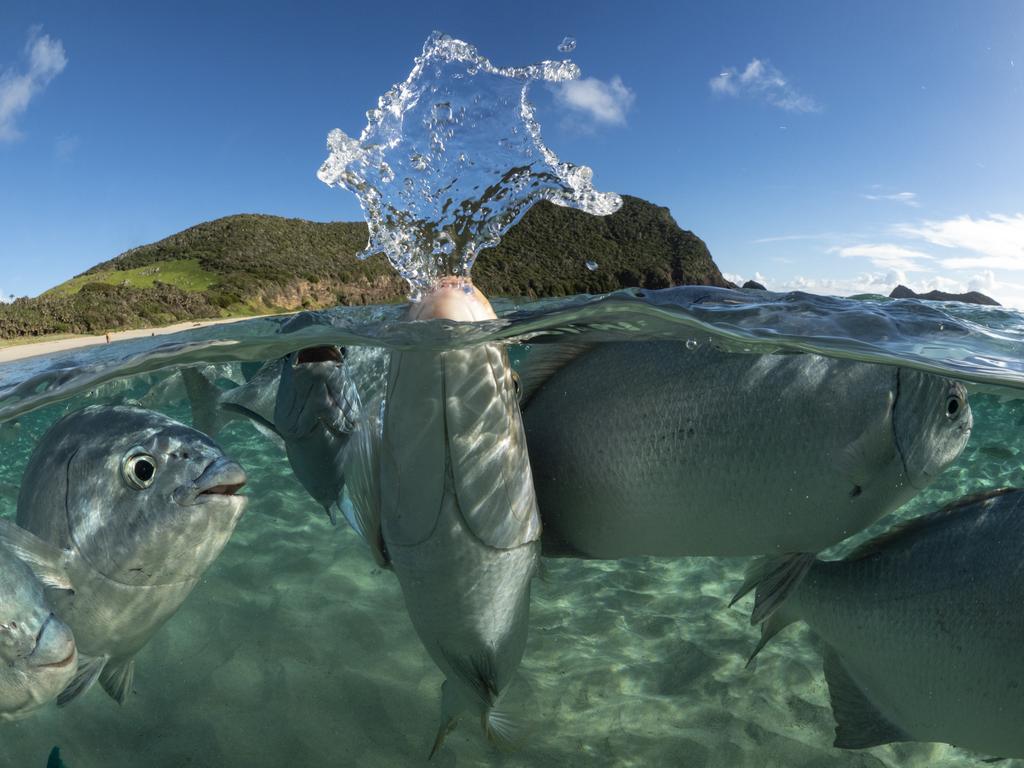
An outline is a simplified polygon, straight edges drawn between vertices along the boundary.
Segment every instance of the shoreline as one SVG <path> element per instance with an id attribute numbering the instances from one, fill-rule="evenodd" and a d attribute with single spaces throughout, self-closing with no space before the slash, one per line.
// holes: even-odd
<path id="1" fill-rule="evenodd" d="M 24 343 L 17 343 L 6 346 L 0 346 L 0 364 L 28 358 L 74 349 L 107 344 L 107 335 L 81 335 Z M 167 326 L 117 331 L 109 333 L 109 343 L 148 336 L 167 335 L 202 327 L 227 324 L 277 315 L 272 314 L 188 321 Z"/>

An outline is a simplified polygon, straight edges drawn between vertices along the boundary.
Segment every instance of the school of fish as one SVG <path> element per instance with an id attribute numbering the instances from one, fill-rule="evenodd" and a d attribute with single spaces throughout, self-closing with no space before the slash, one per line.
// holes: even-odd
<path id="1" fill-rule="evenodd" d="M 51 702 L 66 706 L 97 684 L 122 704 L 137 683 L 133 658 L 181 605 L 225 546 L 246 507 L 245 472 L 211 438 L 232 418 L 243 418 L 280 445 L 295 476 L 333 522 L 340 512 L 366 543 L 375 562 L 396 575 L 414 631 L 441 674 L 440 720 L 428 754 L 434 757 L 460 719 L 471 715 L 495 744 L 513 748 L 527 733 L 506 700 L 526 648 L 531 582 L 541 568 L 541 556 L 613 559 L 633 557 L 748 556 L 754 558 L 734 601 L 753 591 L 752 621 L 763 633 L 754 655 L 788 625 L 802 620 L 822 639 L 824 672 L 836 722 L 835 746 L 855 749 L 899 741 L 947 741 L 997 758 L 1024 756 L 1019 720 L 1024 713 L 1024 665 L 1014 649 L 1024 630 L 1017 607 L 1024 595 L 1019 542 L 1024 539 L 1024 490 L 1005 489 L 961 500 L 870 542 L 839 562 L 818 555 L 915 497 L 958 458 L 970 436 L 974 421 L 964 386 L 920 371 L 803 354 L 750 355 L 665 340 L 582 344 L 558 339 L 533 344 L 515 370 L 504 344 L 392 352 L 382 387 L 341 346 L 303 348 L 232 381 L 209 367 L 186 368 L 129 406 L 110 388 L 104 403 L 70 413 L 40 438 L 25 470 L 15 518 L 0 523 L 0 719 L 20 718 Z M 442 325 L 495 319 L 489 301 L 467 281 L 450 279 L 409 307 L 405 320 Z M 152 408 L 185 391 L 191 403 L 194 427 L 175 422 Z"/>

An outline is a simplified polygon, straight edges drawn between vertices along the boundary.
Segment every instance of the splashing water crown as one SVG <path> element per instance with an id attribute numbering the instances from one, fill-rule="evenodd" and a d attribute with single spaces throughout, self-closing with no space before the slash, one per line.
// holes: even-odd
<path id="1" fill-rule="evenodd" d="M 467 277 L 480 250 L 497 245 L 501 237 L 539 199 L 605 216 L 620 208 L 622 199 L 614 193 L 600 193 L 593 188 L 591 168 L 563 162 L 543 143 L 527 92 L 532 81 L 558 82 L 579 78 L 579 68 L 570 61 L 547 61 L 521 68 L 497 68 L 467 43 L 436 32 L 429 37 L 409 76 L 380 97 L 377 108 L 367 111 L 367 124 L 357 141 L 336 128 L 328 136 L 329 155 L 316 175 L 328 185 L 344 187 L 357 195 L 369 227 L 369 241 L 360 259 L 382 251 L 410 286 L 413 300 L 445 276 Z"/>

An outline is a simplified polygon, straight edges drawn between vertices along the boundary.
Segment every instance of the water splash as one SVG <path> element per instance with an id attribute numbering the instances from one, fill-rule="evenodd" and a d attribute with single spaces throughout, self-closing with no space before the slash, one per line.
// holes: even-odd
<path id="1" fill-rule="evenodd" d="M 535 203 L 542 200 L 604 216 L 619 209 L 622 199 L 614 193 L 600 193 L 593 188 L 591 168 L 563 162 L 543 143 L 527 92 L 533 81 L 557 82 L 579 78 L 579 68 L 570 61 L 547 61 L 521 68 L 497 68 L 467 43 L 436 32 L 427 40 L 408 77 L 379 98 L 378 107 L 367 112 L 367 124 L 357 140 L 336 129 L 328 137 L 329 155 L 317 174 L 327 185 L 344 187 L 357 195 L 369 226 L 369 241 L 360 259 L 382 251 L 411 286 L 413 299 L 445 275 L 468 276 L 479 251 L 498 244 L 502 235 Z"/>
<path id="2" fill-rule="evenodd" d="M 570 36 L 566 36 L 558 46 L 558 50 L 563 53 L 569 53 L 575 50 L 576 46 L 576 39 Z"/>

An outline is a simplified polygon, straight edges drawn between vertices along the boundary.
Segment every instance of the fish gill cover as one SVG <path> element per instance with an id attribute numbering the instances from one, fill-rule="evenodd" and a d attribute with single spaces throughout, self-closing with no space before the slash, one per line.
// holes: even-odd
<path id="1" fill-rule="evenodd" d="M 467 43 L 435 31 L 429 38 L 408 77 L 380 97 L 377 108 L 367 111 L 367 123 L 358 140 L 335 128 L 328 136 L 329 155 L 316 175 L 328 185 L 344 187 L 357 195 L 369 227 L 369 241 L 360 258 L 382 252 L 409 283 L 413 300 L 443 275 L 468 276 L 479 251 L 498 244 L 503 234 L 536 202 L 544 200 L 598 215 L 612 214 L 623 204 L 619 195 L 594 190 L 591 168 L 561 161 L 543 142 L 527 91 L 533 81 L 559 82 L 579 78 L 579 69 L 571 60 L 545 61 L 526 67 L 497 68 Z"/>

